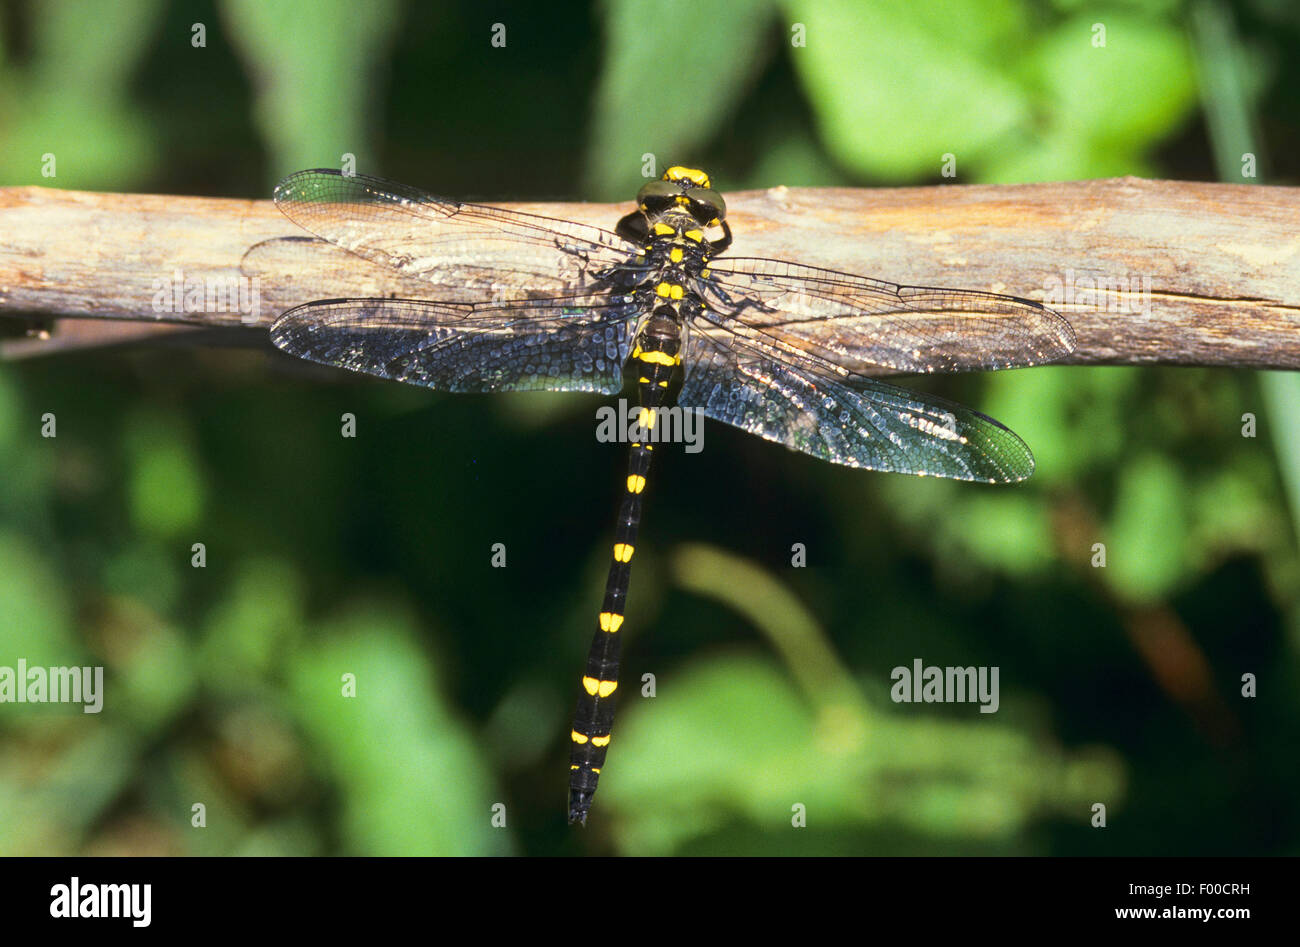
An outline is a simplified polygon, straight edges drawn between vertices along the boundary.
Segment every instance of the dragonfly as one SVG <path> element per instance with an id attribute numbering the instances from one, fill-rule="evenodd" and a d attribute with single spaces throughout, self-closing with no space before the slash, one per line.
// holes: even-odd
<path id="1" fill-rule="evenodd" d="M 987 292 L 903 285 L 784 260 L 720 256 L 733 242 L 724 199 L 703 170 L 674 166 L 639 190 L 635 207 L 610 230 L 514 210 L 451 200 L 374 177 L 322 169 L 293 173 L 275 188 L 275 203 L 287 217 L 313 235 L 429 288 L 431 298 L 357 298 L 314 301 L 285 312 L 270 328 L 273 344 L 298 358 L 451 393 L 544 390 L 619 394 L 629 380 L 637 386 L 639 413 L 613 538 L 612 558 L 570 732 L 569 822 L 585 824 L 612 739 L 628 587 L 659 414 L 675 393 L 676 405 L 825 461 L 870 470 L 991 483 L 1021 482 L 1034 472 L 1033 455 L 1017 434 L 990 417 L 939 397 L 896 386 L 845 367 L 862 361 L 898 373 L 999 369 L 1051 362 L 1072 352 L 1076 337 L 1067 319 L 1035 301 Z"/>

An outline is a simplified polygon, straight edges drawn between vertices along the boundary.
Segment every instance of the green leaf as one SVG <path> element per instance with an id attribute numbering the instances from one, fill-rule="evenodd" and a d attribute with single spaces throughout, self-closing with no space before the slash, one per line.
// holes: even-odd
<path id="1" fill-rule="evenodd" d="M 338 167 L 344 154 L 355 154 L 360 170 L 374 171 L 378 156 L 373 150 L 372 124 L 377 113 L 370 100 L 376 74 L 399 25 L 397 4 L 389 0 L 358 4 L 342 0 L 288 0 L 271 4 L 247 0 L 227 0 L 223 7 L 231 42 L 246 60 L 257 91 L 254 113 L 272 155 L 275 180 L 296 168 L 317 166 Z"/>
<path id="2" fill-rule="evenodd" d="M 656 175 L 672 165 L 696 163 L 694 156 L 712 138 L 766 61 L 771 44 L 765 38 L 775 19 L 773 5 L 735 0 L 710 0 L 705 17 L 699 4 L 688 0 L 611 0 L 604 4 L 606 60 L 596 90 L 587 167 L 594 195 L 626 200 L 630 182 L 641 172 L 643 155 L 656 156 Z"/>
<path id="3" fill-rule="evenodd" d="M 1006 70 L 1023 43 L 1024 13 L 1019 3 L 962 0 L 937 6 L 894 0 L 866 4 L 839 1 L 787 4 L 790 17 L 807 25 L 807 47 L 791 49 L 793 63 L 805 87 L 826 145 L 837 159 L 864 174 L 893 178 L 937 176 L 945 153 L 956 154 L 960 168 L 994 150 L 1000 139 L 1028 117 L 1027 98 Z"/>
<path id="4" fill-rule="evenodd" d="M 354 854 L 425 855 L 505 854 L 509 849 L 509 834 L 490 826 L 493 799 L 482 756 L 435 689 L 428 660 L 413 644 L 414 632 L 407 619 L 376 609 L 350 615 L 335 623 L 293 662 L 291 687 L 298 716 L 343 792 L 342 819 L 346 850 Z M 345 674 L 356 677 L 355 697 L 343 694 Z"/>
<path id="5" fill-rule="evenodd" d="M 21 535 L 0 530 L 0 625 L 0 665 L 13 667 L 19 657 L 25 658 L 29 665 L 61 666 L 82 662 L 84 655 L 83 644 L 73 632 L 71 606 L 66 587 L 58 578 L 59 570 L 49 565 Z"/>
<path id="6" fill-rule="evenodd" d="M 1180 470 L 1164 457 L 1152 454 L 1135 461 L 1122 471 L 1119 494 L 1107 537 L 1107 567 L 1102 571 L 1105 579 L 1122 595 L 1130 601 L 1143 604 L 1157 601 L 1169 595 L 1184 577 L 1187 563 L 1187 488 Z"/>
<path id="7" fill-rule="evenodd" d="M 1093 152 L 1135 152 L 1160 140 L 1187 118 L 1196 98 L 1196 82 L 1186 38 L 1174 24 L 1146 20 L 1129 13 L 1081 16 L 1061 24 L 1038 43 L 1028 65 L 1029 74 L 1041 92 L 1051 136 L 1061 136 L 1070 142 L 1086 140 Z M 1101 41 L 1104 26 L 1104 46 L 1094 45 Z"/>
<path id="8" fill-rule="evenodd" d="M 203 478 L 189 441 L 189 435 L 179 418 L 158 412 L 144 412 L 133 417 L 125 433 L 126 449 L 130 458 L 129 488 L 132 517 L 139 530 L 164 537 L 176 537 L 190 532 L 200 519 L 205 505 L 205 494 Z"/>

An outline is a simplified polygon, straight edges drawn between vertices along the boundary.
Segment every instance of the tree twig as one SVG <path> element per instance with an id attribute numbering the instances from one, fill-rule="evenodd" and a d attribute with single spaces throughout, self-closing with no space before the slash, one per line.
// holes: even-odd
<path id="1" fill-rule="evenodd" d="M 728 255 L 783 258 L 907 284 L 989 290 L 1044 302 L 1071 320 L 1079 340 L 1070 363 L 1165 363 L 1300 369 L 1300 189 L 1126 179 L 1008 186 L 946 186 L 888 189 L 779 188 L 726 195 L 736 241 Z M 375 295 L 438 296 L 435 290 L 327 245 L 312 243 L 268 201 L 90 193 L 17 186 L 0 189 L 0 316 L 129 320 L 136 336 L 141 323 L 217 326 L 263 331 L 284 309 L 311 299 Z M 511 207 L 611 228 L 628 205 L 517 204 Z M 240 306 L 239 287 L 257 290 L 255 306 Z M 98 333 L 89 344 L 123 336 Z M 213 293 L 224 284 L 236 297 Z"/>

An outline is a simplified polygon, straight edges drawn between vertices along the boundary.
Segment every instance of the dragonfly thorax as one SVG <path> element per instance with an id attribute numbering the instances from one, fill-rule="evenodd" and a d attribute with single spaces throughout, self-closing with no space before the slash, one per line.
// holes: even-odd
<path id="1" fill-rule="evenodd" d="M 704 230 L 693 217 L 674 208 L 652 216 L 647 216 L 647 239 L 644 249 L 647 256 L 653 263 L 665 268 L 679 270 L 690 276 L 695 276 L 713 254 L 713 246 L 707 238 Z"/>

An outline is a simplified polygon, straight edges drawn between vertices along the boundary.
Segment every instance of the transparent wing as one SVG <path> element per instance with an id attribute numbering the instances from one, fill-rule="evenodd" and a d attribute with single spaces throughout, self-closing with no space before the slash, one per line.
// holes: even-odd
<path id="1" fill-rule="evenodd" d="M 698 281 L 701 294 L 712 308 L 795 346 L 855 369 L 878 366 L 903 372 L 991 370 L 1051 362 L 1068 354 L 1075 348 L 1075 334 L 1068 321 L 1052 310 L 1029 300 L 986 292 L 900 285 L 811 266 L 757 258 L 737 258 L 712 261 L 709 277 Z"/>
<path id="2" fill-rule="evenodd" d="M 992 482 L 1014 482 L 1030 477 L 1035 466 L 1031 452 L 1019 437 L 996 421 L 960 405 L 846 372 L 816 357 L 794 353 L 742 328 L 734 331 L 698 315 L 692 319 L 686 342 L 685 379 L 677 402 L 684 407 L 700 407 L 705 415 L 788 447 L 839 464 L 873 470 Z"/>
<path id="3" fill-rule="evenodd" d="M 398 381 L 454 392 L 542 390 L 616 393 L 622 389 L 622 367 L 627 358 L 639 310 L 625 298 L 574 297 L 507 304 L 465 304 L 395 299 L 342 299 L 314 302 L 289 310 L 272 325 L 270 335 L 275 346 L 297 357 Z"/>
<path id="4" fill-rule="evenodd" d="M 499 208 L 441 199 L 413 187 L 362 175 L 346 176 L 335 170 L 319 169 L 294 173 L 278 184 L 273 195 L 278 209 L 305 230 L 358 255 L 434 285 L 455 288 L 458 296 L 496 300 L 549 297 L 590 292 L 633 266 L 628 260 L 637 248 L 612 232 L 580 224 Z"/>
<path id="5" fill-rule="evenodd" d="M 257 289 L 263 312 L 283 313 L 297 305 L 316 299 L 384 297 L 415 299 L 436 295 L 429 283 L 417 277 L 405 276 L 397 270 L 352 254 L 330 242 L 305 234 L 266 239 L 247 249 L 240 261 L 241 276 L 258 280 Z M 473 295 L 467 301 L 489 301 L 486 295 Z"/>

